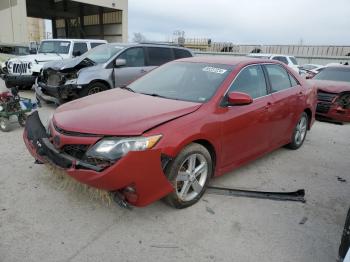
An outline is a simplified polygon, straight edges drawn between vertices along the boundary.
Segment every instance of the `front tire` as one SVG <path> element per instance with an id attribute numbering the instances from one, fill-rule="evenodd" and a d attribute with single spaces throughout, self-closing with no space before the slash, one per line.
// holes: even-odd
<path id="1" fill-rule="evenodd" d="M 183 149 L 180 153 L 167 167 L 165 172 L 169 180 L 174 187 L 174 191 L 164 198 L 164 201 L 171 206 L 180 209 L 188 207 L 199 201 L 206 189 L 208 183 L 213 173 L 213 164 L 211 156 L 208 150 L 203 146 L 196 143 L 192 143 Z"/>
<path id="2" fill-rule="evenodd" d="M 305 112 L 303 112 L 296 125 L 292 135 L 291 143 L 286 146 L 289 148 L 295 150 L 301 147 L 303 144 L 306 137 L 308 126 L 309 121 L 308 116 Z"/>
<path id="3" fill-rule="evenodd" d="M 107 90 L 109 88 L 106 85 L 100 82 L 92 82 L 94 83 L 90 83 L 87 87 L 83 88 L 79 94 L 79 97 L 83 97 L 91 95 Z"/>
<path id="4" fill-rule="evenodd" d="M 4 132 L 9 132 L 10 130 L 10 123 L 9 119 L 3 117 L 1 118 L 0 119 L 0 130 Z"/>

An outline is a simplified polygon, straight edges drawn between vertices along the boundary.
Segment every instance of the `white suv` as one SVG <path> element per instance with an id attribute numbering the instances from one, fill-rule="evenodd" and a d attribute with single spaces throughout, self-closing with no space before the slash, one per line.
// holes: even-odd
<path id="1" fill-rule="evenodd" d="M 295 57 L 293 56 L 277 54 L 273 54 L 257 53 L 252 53 L 248 55 L 250 57 L 261 58 L 275 60 L 282 62 L 287 65 L 293 69 L 297 72 L 300 73 L 299 66 L 297 61 Z"/>
<path id="2" fill-rule="evenodd" d="M 6 85 L 9 89 L 14 86 L 31 88 L 40 72 L 43 66 L 46 62 L 67 59 L 76 57 L 99 45 L 107 43 L 107 41 L 103 40 L 81 39 L 51 39 L 49 40 L 43 40 L 40 45 L 37 54 L 16 57 L 8 60 L 6 63 L 8 73 L 4 77 Z"/>

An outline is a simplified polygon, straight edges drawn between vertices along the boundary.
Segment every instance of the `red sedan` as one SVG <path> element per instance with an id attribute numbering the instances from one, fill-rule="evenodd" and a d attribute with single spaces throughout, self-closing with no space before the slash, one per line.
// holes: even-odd
<path id="1" fill-rule="evenodd" d="M 319 73 L 311 80 L 310 80 L 313 85 L 317 87 L 318 91 L 318 103 L 317 105 L 316 116 L 320 119 L 336 122 L 350 122 L 350 66 L 333 66 L 331 67 L 327 67 Z"/>
<path id="2" fill-rule="evenodd" d="M 314 121 L 316 102 L 316 91 L 312 88 L 292 70 L 278 61 L 244 58 L 197 57 L 171 62 L 153 71 L 124 88 L 107 91 L 71 102 L 58 108 L 46 129 L 42 124 L 36 112 L 28 118 L 24 135 L 25 144 L 36 160 L 43 162 L 49 162 L 66 170 L 67 174 L 79 181 L 93 187 L 117 193 L 133 206 L 144 206 L 162 198 L 171 205 L 177 208 L 187 207 L 197 202 L 204 193 L 210 178 L 221 175 L 284 145 L 295 150 L 302 145 L 307 132 L 311 127 Z"/>

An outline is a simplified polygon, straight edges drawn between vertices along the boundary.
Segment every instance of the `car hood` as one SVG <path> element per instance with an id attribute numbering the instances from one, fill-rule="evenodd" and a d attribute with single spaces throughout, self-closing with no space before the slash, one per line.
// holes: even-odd
<path id="1" fill-rule="evenodd" d="M 59 61 L 53 61 L 49 62 L 44 65 L 44 70 L 49 68 L 54 70 L 56 71 L 67 72 L 73 70 L 79 70 L 86 67 L 94 66 L 97 64 L 90 60 L 83 57 L 77 57 L 77 58 L 61 60 Z"/>
<path id="2" fill-rule="evenodd" d="M 198 103 L 174 100 L 156 97 L 135 93 L 120 89 L 113 89 L 70 102 L 59 107 L 56 111 L 53 117 L 53 122 L 57 127 L 66 131 L 88 134 L 122 136 L 133 136 L 140 135 L 146 131 L 164 123 L 196 111 L 202 105 Z"/>
<path id="3" fill-rule="evenodd" d="M 320 90 L 331 93 L 339 93 L 347 91 L 350 91 L 350 83 L 346 82 L 337 81 L 319 80 L 309 80 L 309 82 L 319 90 Z"/>
<path id="4" fill-rule="evenodd" d="M 49 61 L 60 60 L 67 58 L 66 55 L 52 54 L 32 54 L 34 55 L 19 56 L 11 59 L 10 61 L 17 62 L 17 61 L 26 62 L 30 62 L 45 63 Z"/>

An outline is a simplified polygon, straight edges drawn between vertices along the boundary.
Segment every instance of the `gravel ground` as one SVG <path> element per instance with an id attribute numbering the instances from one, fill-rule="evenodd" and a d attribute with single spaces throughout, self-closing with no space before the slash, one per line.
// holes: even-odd
<path id="1" fill-rule="evenodd" d="M 21 138 L 23 130 L 16 123 L 10 133 L 0 133 L 0 262 L 25 261 L 187 261 L 258 261 L 262 262 L 301 261 L 327 262 L 336 260 L 339 243 L 347 209 L 350 204 L 350 165 L 349 161 L 350 149 L 350 125 L 338 125 L 317 122 L 307 137 L 304 145 L 300 150 L 292 151 L 282 148 L 235 171 L 213 180 L 211 184 L 270 191 L 292 191 L 302 188 L 306 190 L 307 203 L 283 202 L 206 194 L 198 204 L 185 210 L 174 210 L 159 201 L 145 208 L 136 208 L 130 211 L 113 206 L 108 207 L 80 192 L 67 189 L 60 189 L 58 180 L 53 178 L 42 165 L 34 165 L 33 159 L 26 150 Z M 40 111 L 43 122 L 55 111 L 53 106 L 45 105 Z M 33 97 L 32 91 L 24 91 L 21 96 Z M 0 90 L 3 89 L 3 82 L 0 82 Z"/>

